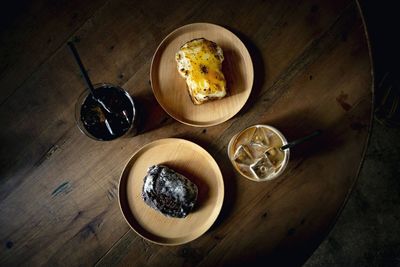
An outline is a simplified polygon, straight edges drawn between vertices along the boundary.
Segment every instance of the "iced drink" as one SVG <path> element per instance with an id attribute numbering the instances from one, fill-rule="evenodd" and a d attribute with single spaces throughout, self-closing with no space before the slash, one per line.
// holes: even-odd
<path id="1" fill-rule="evenodd" d="M 96 96 L 106 107 L 110 111 L 108 111 L 94 99 L 90 93 L 86 90 L 80 97 L 76 105 L 76 118 L 79 128 L 88 136 L 94 139 L 99 140 L 106 141 L 115 139 L 124 135 L 132 128 L 135 120 L 135 109 L 133 101 L 127 92 L 117 86 L 106 84 L 100 84 L 95 87 Z"/>
<path id="2" fill-rule="evenodd" d="M 230 142 L 228 148 L 228 154 L 231 161 L 236 170 L 245 177 L 255 181 L 261 181 L 270 180 L 281 174 L 287 164 L 289 156 L 289 150 L 282 151 L 280 148 L 287 143 L 286 139 L 278 130 L 273 127 L 265 125 L 255 125 L 244 130 L 233 137 Z"/>

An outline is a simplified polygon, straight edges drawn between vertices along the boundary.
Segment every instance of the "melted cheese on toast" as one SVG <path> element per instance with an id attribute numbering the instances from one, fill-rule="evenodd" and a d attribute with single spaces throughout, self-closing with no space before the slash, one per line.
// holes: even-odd
<path id="1" fill-rule="evenodd" d="M 181 76 L 185 78 L 190 96 L 194 104 L 201 104 L 211 100 L 223 98 L 226 94 L 226 83 L 224 75 L 222 72 L 222 63 L 224 58 L 222 49 L 215 43 L 203 38 L 198 38 L 190 41 L 184 44 L 176 54 L 176 59 L 178 70 Z"/>

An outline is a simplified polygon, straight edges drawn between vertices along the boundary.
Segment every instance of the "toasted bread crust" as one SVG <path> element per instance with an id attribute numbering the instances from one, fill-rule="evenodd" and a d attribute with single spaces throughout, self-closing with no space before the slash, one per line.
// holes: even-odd
<path id="1" fill-rule="evenodd" d="M 223 98 L 226 94 L 226 83 L 224 75 L 222 72 L 222 62 L 224 58 L 222 49 L 214 42 L 201 38 L 197 38 L 184 43 L 176 54 L 176 60 L 178 67 L 178 71 L 182 77 L 184 77 L 186 81 L 188 93 L 193 104 L 198 105 L 214 100 Z"/>

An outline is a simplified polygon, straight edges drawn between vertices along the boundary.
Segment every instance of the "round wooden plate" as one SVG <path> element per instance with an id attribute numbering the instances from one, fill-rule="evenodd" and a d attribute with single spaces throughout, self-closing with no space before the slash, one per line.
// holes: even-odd
<path id="1" fill-rule="evenodd" d="M 208 152 L 198 145 L 183 139 L 168 138 L 155 141 L 146 145 L 134 154 L 127 164 L 121 176 L 119 188 L 119 201 L 121 210 L 127 222 L 136 233 L 148 240 L 155 243 L 165 245 L 176 245 L 186 243 L 199 237 L 209 229 L 216 219 L 221 209 L 224 196 L 224 186 L 222 174 L 216 162 Z M 185 218 L 175 218 L 167 217 L 147 205 L 142 199 L 141 195 L 142 191 L 143 181 L 149 167 L 156 164 L 162 164 L 171 168 L 184 175 L 198 186 L 198 198 L 193 211 Z"/>
<path id="2" fill-rule="evenodd" d="M 206 23 L 194 23 L 178 28 L 167 36 L 158 47 L 153 57 L 150 74 L 150 78 L 153 91 L 156 98 L 159 103 L 170 116 L 181 122 L 192 126 L 203 127 L 216 125 L 226 121 L 235 115 L 245 104 L 250 94 L 252 88 L 254 76 L 253 65 L 249 52 L 239 38 L 227 29 L 217 25 Z M 228 95 L 222 99 L 205 103 L 200 105 L 193 104 L 190 98 L 184 78 L 179 75 L 175 58 L 176 53 L 184 43 L 193 39 L 201 37 L 216 42 L 223 50 L 225 58 L 222 69 L 227 83 Z"/>

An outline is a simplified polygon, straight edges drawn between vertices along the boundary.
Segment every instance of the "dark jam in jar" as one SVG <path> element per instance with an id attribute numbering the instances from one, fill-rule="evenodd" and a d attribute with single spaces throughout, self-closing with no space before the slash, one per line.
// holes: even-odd
<path id="1" fill-rule="evenodd" d="M 81 107 L 80 119 L 86 131 L 96 139 L 106 141 L 115 139 L 125 134 L 130 129 L 134 119 L 134 105 L 127 93 L 121 89 L 108 85 L 103 85 L 95 90 L 96 97 L 101 100 L 104 104 L 111 112 L 107 112 L 104 107 L 89 94 L 84 101 Z"/>

